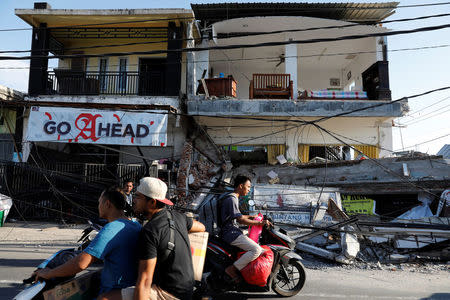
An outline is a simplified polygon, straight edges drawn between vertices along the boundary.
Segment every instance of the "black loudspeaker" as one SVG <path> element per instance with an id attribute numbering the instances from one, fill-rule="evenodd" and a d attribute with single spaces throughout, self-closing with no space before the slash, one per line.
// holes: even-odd
<path id="1" fill-rule="evenodd" d="M 378 61 L 365 70 L 362 74 L 363 90 L 367 92 L 368 100 L 391 100 L 391 91 L 389 87 L 389 80 L 388 61 Z"/>

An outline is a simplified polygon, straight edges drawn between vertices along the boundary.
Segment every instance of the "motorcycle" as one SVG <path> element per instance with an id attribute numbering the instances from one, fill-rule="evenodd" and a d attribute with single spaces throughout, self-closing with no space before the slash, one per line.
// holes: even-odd
<path id="1" fill-rule="evenodd" d="M 95 237 L 96 235 L 106 223 L 105 220 L 99 220 L 96 222 L 88 221 L 89 225 L 86 229 L 83 230 L 82 235 L 77 242 L 80 246 L 73 248 L 63 249 L 58 251 L 42 262 L 37 267 L 37 269 L 50 268 L 50 269 L 55 268 L 61 265 L 75 257 L 85 249 Z M 34 277 L 32 276 L 23 280 L 23 284 L 26 285 L 25 289 L 15 296 L 12 300 L 39 300 L 44 299 L 43 293 L 56 287 L 71 281 L 75 276 L 55 278 L 40 282 L 33 283 Z M 92 271 L 88 273 L 90 280 L 99 280 L 99 271 Z M 85 295 L 90 299 L 95 298 L 96 294 L 92 293 L 94 295 Z M 95 284 L 91 284 L 91 286 L 95 286 Z"/>
<path id="2" fill-rule="evenodd" d="M 230 245 L 216 236 L 210 236 L 208 241 L 203 278 L 199 288 L 198 288 L 195 295 L 215 295 L 220 294 L 226 291 L 249 292 L 267 292 L 272 291 L 280 296 L 289 297 L 296 295 L 303 287 L 306 279 L 306 275 L 301 256 L 294 252 L 295 241 L 288 236 L 281 230 L 277 230 L 272 226 L 264 226 L 259 240 L 259 244 L 268 246 L 274 253 L 273 265 L 265 287 L 251 285 L 242 280 L 240 283 L 233 282 L 225 273 L 225 269 L 235 261 L 239 252 L 243 251 L 238 248 Z"/>

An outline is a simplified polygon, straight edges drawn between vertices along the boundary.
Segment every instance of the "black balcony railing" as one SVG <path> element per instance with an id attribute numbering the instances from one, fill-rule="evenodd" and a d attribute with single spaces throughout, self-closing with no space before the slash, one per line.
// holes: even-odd
<path id="1" fill-rule="evenodd" d="M 166 95 L 165 80 L 165 73 L 160 71 L 138 72 L 88 72 L 58 69 L 54 69 L 54 72 L 49 72 L 46 92 L 49 94 L 72 95 L 97 95 L 101 94 L 108 95 Z"/>

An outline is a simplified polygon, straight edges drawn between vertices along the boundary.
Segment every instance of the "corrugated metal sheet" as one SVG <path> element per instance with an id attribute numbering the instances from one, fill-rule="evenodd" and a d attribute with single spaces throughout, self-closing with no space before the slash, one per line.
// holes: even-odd
<path id="1" fill-rule="evenodd" d="M 376 146 L 366 145 L 353 145 L 354 148 L 364 153 L 367 157 L 375 159 L 379 158 L 379 150 Z M 356 153 L 355 155 L 357 155 Z"/>
<path id="2" fill-rule="evenodd" d="M 450 144 L 448 144 L 444 145 L 438 152 L 437 155 L 442 155 L 443 157 L 444 158 L 449 159 L 450 157 Z"/>
<path id="3" fill-rule="evenodd" d="M 191 4 L 196 19 L 212 23 L 224 20 L 236 18 L 262 16 L 301 16 L 340 20 L 368 24 L 374 24 L 381 21 L 394 13 L 399 2 L 373 3 L 280 3 L 275 2 L 271 3 L 228 3 L 206 4 Z"/>

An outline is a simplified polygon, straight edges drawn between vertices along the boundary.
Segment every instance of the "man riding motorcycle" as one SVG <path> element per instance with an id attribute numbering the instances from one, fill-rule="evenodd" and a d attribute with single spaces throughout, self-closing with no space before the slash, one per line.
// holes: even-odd
<path id="1" fill-rule="evenodd" d="M 255 225 L 257 226 L 270 225 L 270 222 L 266 220 L 258 221 L 252 216 L 242 214 L 239 209 L 239 198 L 248 194 L 251 187 L 251 181 L 249 177 L 242 175 L 237 175 L 234 181 L 234 191 L 222 197 L 218 205 L 219 210 L 218 217 L 218 224 L 220 228 L 220 236 L 224 241 L 247 252 L 231 265 L 225 269 L 225 273 L 232 278 L 233 282 L 239 280 L 239 272 L 252 261 L 259 257 L 264 250 L 254 241 L 242 233 L 236 222 L 241 224 L 250 226 Z"/>
<path id="2" fill-rule="evenodd" d="M 96 236 L 94 240 L 77 256 L 63 264 L 53 269 L 47 268 L 36 270 L 33 274 L 36 281 L 60 277 L 72 276 L 84 270 L 96 260 L 103 260 L 104 262 L 101 278 L 99 294 L 99 299 L 107 299 L 101 296 L 113 290 L 121 289 L 135 284 L 137 275 L 137 242 L 141 226 L 139 223 L 128 220 L 123 212 L 126 205 L 125 196 L 120 188 L 112 187 L 103 191 L 99 199 L 98 209 L 100 217 L 109 221 Z"/>

